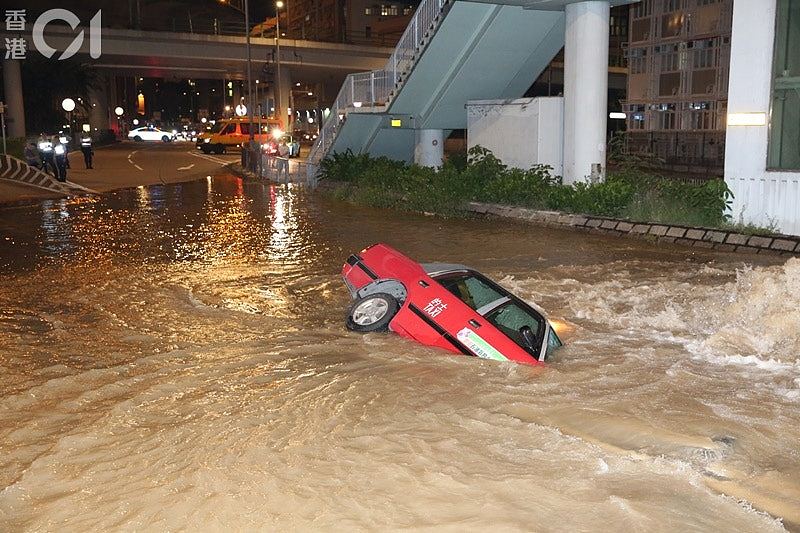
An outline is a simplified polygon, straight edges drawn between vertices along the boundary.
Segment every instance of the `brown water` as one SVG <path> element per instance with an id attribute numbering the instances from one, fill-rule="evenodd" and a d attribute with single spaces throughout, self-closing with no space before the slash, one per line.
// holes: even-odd
<path id="1" fill-rule="evenodd" d="M 70 199 L 0 212 L 0 531 L 91 530 L 342 530 L 411 529 L 535 531 L 776 531 L 800 526 L 800 261 L 695 253 L 686 249 L 485 220 L 452 221 L 349 207 L 302 192 L 221 177 L 190 184 L 135 189 L 98 198 Z M 348 295 L 337 274 L 346 255 L 376 241 L 387 241 L 416 259 L 469 263 L 551 312 L 568 344 L 545 370 L 449 355 L 387 334 L 349 334 L 342 325 Z"/>

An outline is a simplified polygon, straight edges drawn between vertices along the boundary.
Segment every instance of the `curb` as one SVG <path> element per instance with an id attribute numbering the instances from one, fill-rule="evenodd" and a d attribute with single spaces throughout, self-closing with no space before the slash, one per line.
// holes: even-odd
<path id="1" fill-rule="evenodd" d="M 548 211 L 469 201 L 466 205 L 466 211 L 478 214 L 513 219 L 547 226 L 576 229 L 593 233 L 653 240 L 696 248 L 711 249 L 727 252 L 789 256 L 800 256 L 800 236 L 778 234 L 762 235 L 749 235 L 721 229 L 641 222 L 613 218 Z"/>

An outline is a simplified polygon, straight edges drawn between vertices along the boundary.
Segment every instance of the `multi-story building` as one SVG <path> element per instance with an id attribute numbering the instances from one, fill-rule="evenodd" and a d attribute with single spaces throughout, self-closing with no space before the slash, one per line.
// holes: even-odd
<path id="1" fill-rule="evenodd" d="M 376 44 L 393 47 L 401 36 L 413 14 L 418 2 L 397 0 L 377 3 L 373 0 L 292 0 L 286 4 L 286 10 L 281 13 L 281 33 L 289 38 L 339 42 Z"/>
<path id="2" fill-rule="evenodd" d="M 629 21 L 628 61 L 629 69 L 627 97 L 623 106 L 627 116 L 626 144 L 629 152 L 652 155 L 674 170 L 710 174 L 720 174 L 724 163 L 725 128 L 732 11 L 733 0 L 643 0 L 630 6 Z"/>

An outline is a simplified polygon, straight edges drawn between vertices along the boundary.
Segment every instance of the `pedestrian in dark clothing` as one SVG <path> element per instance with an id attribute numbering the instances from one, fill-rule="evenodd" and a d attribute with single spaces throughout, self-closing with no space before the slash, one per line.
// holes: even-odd
<path id="1" fill-rule="evenodd" d="M 53 147 L 52 141 L 46 136 L 43 133 L 39 138 L 37 146 L 41 162 L 41 171 L 48 172 L 56 176 L 57 174 L 54 158 Z"/>
<path id="2" fill-rule="evenodd" d="M 93 157 L 92 140 L 89 135 L 84 135 L 81 139 L 81 150 L 83 154 L 86 169 L 93 169 Z"/>
<path id="3" fill-rule="evenodd" d="M 70 150 L 71 137 L 70 137 L 62 133 L 58 135 L 58 140 L 63 146 L 64 144 L 65 152 L 66 167 L 67 169 L 71 168 L 68 155 Z"/>
<path id="4" fill-rule="evenodd" d="M 67 147 L 59 141 L 53 148 L 55 159 L 56 177 L 58 181 L 63 182 L 67 181 Z"/>
<path id="5" fill-rule="evenodd" d="M 26 145 L 24 151 L 24 156 L 27 164 L 35 168 L 41 168 L 41 161 L 39 153 L 35 141 L 29 141 Z"/>

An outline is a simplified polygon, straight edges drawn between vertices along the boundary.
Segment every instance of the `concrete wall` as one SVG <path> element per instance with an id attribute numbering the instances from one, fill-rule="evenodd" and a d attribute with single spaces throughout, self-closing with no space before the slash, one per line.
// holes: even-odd
<path id="1" fill-rule="evenodd" d="M 554 175 L 563 175 L 563 115 L 564 109 L 562 97 L 542 97 L 507 100 L 480 100 L 467 102 L 467 142 L 469 148 L 479 145 L 490 150 L 508 166 L 527 170 L 538 163 L 552 166 Z"/>
<path id="2" fill-rule="evenodd" d="M 734 219 L 766 226 L 774 222 L 782 233 L 800 235 L 800 172 L 772 171 L 766 169 L 769 126 L 728 126 L 726 136 L 725 179 L 735 196 L 733 207 Z M 776 8 L 776 0 L 734 1 L 728 105 L 728 113 L 764 113 L 766 117 L 770 116 L 770 102 Z"/>

